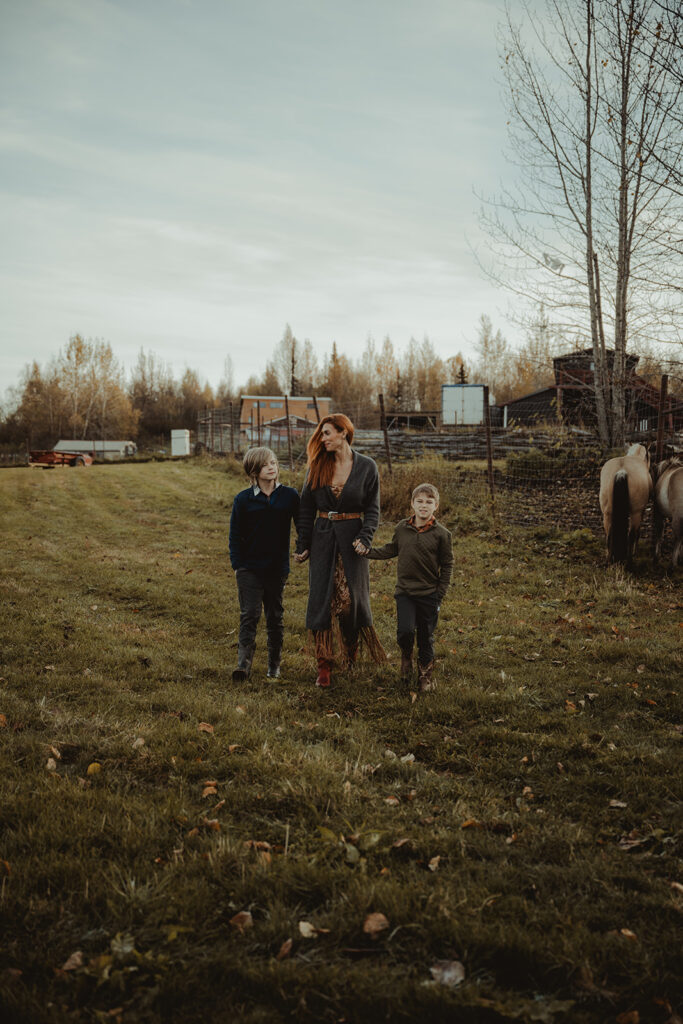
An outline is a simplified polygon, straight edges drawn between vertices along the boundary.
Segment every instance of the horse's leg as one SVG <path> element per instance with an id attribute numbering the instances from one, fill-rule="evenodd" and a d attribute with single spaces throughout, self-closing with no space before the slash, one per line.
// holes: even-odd
<path id="1" fill-rule="evenodd" d="M 672 554 L 671 567 L 672 572 L 678 564 L 682 552 L 683 544 L 683 515 L 674 513 L 672 520 L 672 531 L 674 544 Z"/>
<path id="2" fill-rule="evenodd" d="M 653 562 L 656 566 L 661 556 L 661 547 L 664 522 L 664 518 L 659 509 L 656 498 L 653 511 L 654 512 L 653 533 Z"/>
<path id="3" fill-rule="evenodd" d="M 606 543 L 606 551 L 607 565 L 612 561 L 612 532 L 611 509 L 605 509 L 603 516 L 603 525 Z"/>

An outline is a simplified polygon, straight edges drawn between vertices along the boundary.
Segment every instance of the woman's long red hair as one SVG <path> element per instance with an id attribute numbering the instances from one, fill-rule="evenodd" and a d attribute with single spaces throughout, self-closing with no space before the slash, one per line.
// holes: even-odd
<path id="1" fill-rule="evenodd" d="M 329 423 L 339 432 L 346 431 L 346 439 L 348 443 L 352 444 L 354 433 L 354 425 L 346 415 L 339 413 L 326 416 L 320 420 L 307 445 L 308 466 L 308 485 L 313 489 L 329 485 L 333 479 L 335 458 L 333 453 L 329 453 L 325 450 L 322 439 L 322 428 Z"/>

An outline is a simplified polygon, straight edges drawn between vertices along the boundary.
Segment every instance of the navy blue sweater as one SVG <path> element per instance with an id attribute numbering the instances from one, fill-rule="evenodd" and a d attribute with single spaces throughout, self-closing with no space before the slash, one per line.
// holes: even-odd
<path id="1" fill-rule="evenodd" d="M 296 524 L 299 508 L 299 494 L 294 488 L 279 485 L 270 496 L 260 492 L 255 495 L 252 485 L 238 493 L 233 502 L 229 534 L 229 547 L 232 569 L 244 568 L 255 572 L 285 576 L 289 573 L 290 526 L 293 519 Z"/>

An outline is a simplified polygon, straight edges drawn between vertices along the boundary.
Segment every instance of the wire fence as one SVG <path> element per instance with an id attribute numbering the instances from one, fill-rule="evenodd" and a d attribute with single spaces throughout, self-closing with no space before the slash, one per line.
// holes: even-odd
<path id="1" fill-rule="evenodd" d="M 383 396 L 379 394 L 376 406 L 363 409 L 360 421 L 369 425 L 355 431 L 353 448 L 376 459 L 382 472 L 382 513 L 384 522 L 395 521 L 407 513 L 412 488 L 427 478 L 440 489 L 442 511 L 462 515 L 466 505 L 473 529 L 477 519 L 493 513 L 516 525 L 549 527 L 564 531 L 586 529 L 597 535 L 603 531 L 598 499 L 600 469 L 606 458 L 624 451 L 605 448 L 596 437 L 593 388 L 572 386 L 571 400 L 548 389 L 502 408 L 489 406 L 486 388 L 478 423 L 444 423 L 440 412 L 385 409 Z M 284 467 L 289 468 L 293 485 L 303 482 L 307 443 L 318 420 L 271 410 L 267 398 L 261 407 L 252 408 L 248 419 L 240 417 L 240 403 L 218 410 L 206 410 L 199 418 L 195 451 L 240 457 L 252 444 L 272 447 Z M 646 444 L 654 460 L 683 452 L 683 401 L 678 394 L 652 388 L 627 396 L 627 442 Z M 642 533 L 649 533 L 648 517 Z"/>

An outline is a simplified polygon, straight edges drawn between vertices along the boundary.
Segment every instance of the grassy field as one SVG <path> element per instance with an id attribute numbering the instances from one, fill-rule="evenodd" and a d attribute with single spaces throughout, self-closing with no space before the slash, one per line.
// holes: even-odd
<path id="1" fill-rule="evenodd" d="M 191 461 L 53 471 L 12 469 L 0 473 L 3 538 L 0 683 L 0 1017 L 15 1022 L 265 1022 L 297 1021 L 656 1022 L 679 1021 L 683 873 L 680 863 L 682 611 L 679 580 L 653 573 L 643 556 L 634 577 L 603 566 L 602 544 L 587 531 L 513 530 L 492 522 L 467 493 L 467 469 L 443 502 L 443 519 L 454 532 L 455 580 L 440 614 L 437 692 L 417 697 L 399 686 L 394 640 L 393 562 L 370 565 L 376 626 L 393 660 L 384 670 L 363 663 L 326 693 L 315 690 L 303 623 L 307 568 L 294 568 L 286 591 L 284 675 L 278 683 L 265 680 L 265 635 L 260 633 L 253 675 L 246 684 L 232 684 L 238 617 L 235 585 L 227 559 L 227 523 L 241 475 L 220 466 Z M 427 470 L 405 466 L 387 486 L 382 541 L 403 511 L 405 489 Z"/>

